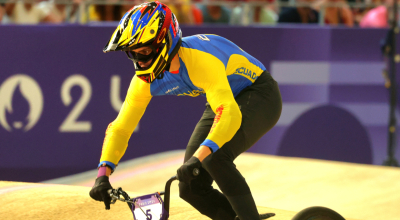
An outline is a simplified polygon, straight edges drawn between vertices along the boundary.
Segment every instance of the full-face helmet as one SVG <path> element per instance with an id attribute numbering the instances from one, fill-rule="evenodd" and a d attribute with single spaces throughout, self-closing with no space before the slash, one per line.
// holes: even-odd
<path id="1" fill-rule="evenodd" d="M 119 51 L 124 51 L 127 55 L 134 63 L 137 76 L 141 79 L 148 83 L 152 82 L 167 68 L 178 51 L 181 44 L 182 33 L 175 15 L 171 11 L 165 4 L 156 1 L 154 2 L 147 2 L 134 7 L 123 16 L 111 38 L 104 48 L 102 52 Z M 132 50 L 146 46 L 151 48 L 152 52 L 148 55 L 144 55 L 133 52 Z M 145 63 L 152 59 L 151 64 L 143 68 L 138 64 L 139 61 Z"/>

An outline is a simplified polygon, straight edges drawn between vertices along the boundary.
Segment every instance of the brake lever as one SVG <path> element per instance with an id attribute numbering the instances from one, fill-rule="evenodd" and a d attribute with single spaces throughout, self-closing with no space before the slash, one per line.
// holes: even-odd
<path id="1" fill-rule="evenodd" d="M 131 201 L 129 196 L 128 195 L 125 191 L 124 192 L 120 186 L 118 189 L 111 189 L 107 191 L 107 192 L 111 198 L 111 200 L 110 204 L 116 204 L 114 203 L 118 200 L 123 202 L 132 203 L 134 202 L 132 201 Z M 122 195 L 124 198 L 119 197 Z"/>
<path id="2" fill-rule="evenodd" d="M 119 199 L 117 193 L 115 189 L 111 189 L 107 191 L 107 192 L 111 198 L 111 200 L 110 204 L 115 204 L 118 199 Z"/>

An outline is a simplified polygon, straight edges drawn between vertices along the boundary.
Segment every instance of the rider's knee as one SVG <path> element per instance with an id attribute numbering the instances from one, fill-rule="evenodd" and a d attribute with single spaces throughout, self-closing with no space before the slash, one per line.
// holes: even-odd
<path id="1" fill-rule="evenodd" d="M 222 152 L 221 148 L 220 150 L 205 158 L 202 162 L 202 166 L 209 174 L 215 178 L 217 176 L 222 174 L 227 171 L 229 166 L 235 166 L 232 161 L 228 158 L 226 154 Z"/>
<path id="2" fill-rule="evenodd" d="M 235 164 L 233 162 L 226 153 L 217 151 L 213 155 L 206 158 L 202 161 L 202 165 L 204 169 L 208 171 L 217 183 L 221 191 L 226 195 L 233 196 L 238 195 L 249 194 L 250 190 L 244 178 L 236 168 Z M 236 184 L 232 184 L 233 181 Z"/>

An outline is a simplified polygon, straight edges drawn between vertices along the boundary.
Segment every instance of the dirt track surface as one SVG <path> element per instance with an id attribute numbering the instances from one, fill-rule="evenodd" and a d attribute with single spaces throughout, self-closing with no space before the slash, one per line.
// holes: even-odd
<path id="1" fill-rule="evenodd" d="M 79 219 L 86 220 L 110 220 L 114 219 L 125 220 L 132 219 L 132 214 L 126 205 L 120 201 L 113 205 L 110 210 L 104 210 L 104 205 L 89 198 L 88 194 L 90 187 L 62 185 L 55 185 L 28 183 L 0 182 L 0 219 L 5 220 L 27 219 L 34 220 L 56 220 L 54 219 L 73 220 Z M 194 220 L 209 219 L 198 213 L 198 212 L 176 196 L 171 197 L 170 220 Z M 278 220 L 282 219 L 287 220 L 296 214 L 293 212 L 259 207 L 259 212 L 273 212 L 277 213 L 279 217 L 274 219 Z M 130 195 L 139 196 L 140 194 L 129 192 Z"/>
<path id="2" fill-rule="evenodd" d="M 270 220 L 289 220 L 299 211 L 310 206 L 324 206 L 335 210 L 348 219 L 372 219 L 398 220 L 400 215 L 400 169 L 396 168 L 325 161 L 282 157 L 245 153 L 238 158 L 235 163 L 248 182 L 253 193 L 260 213 L 273 212 L 278 214 Z M 104 210 L 104 205 L 91 199 L 88 194 L 96 175 L 96 171 L 92 171 L 64 178 L 48 181 L 44 184 L 32 183 L 0 182 L 0 219 L 97 219 L 132 219 L 130 211 L 124 203 L 118 202 L 108 211 Z M 138 196 L 164 190 L 165 181 L 171 177 L 182 162 L 183 151 L 155 155 L 120 164 L 116 172 L 112 175 L 111 182 L 114 187 L 121 187 L 133 196 Z M 178 190 L 177 183 L 173 182 L 171 189 L 172 196 L 171 201 L 170 219 L 184 220 L 189 219 L 196 220 L 207 219 L 178 197 Z"/>

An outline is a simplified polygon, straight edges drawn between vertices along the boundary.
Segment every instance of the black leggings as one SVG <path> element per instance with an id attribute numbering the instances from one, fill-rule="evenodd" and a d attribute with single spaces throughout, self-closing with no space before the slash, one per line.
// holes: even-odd
<path id="1" fill-rule="evenodd" d="M 202 166 L 199 177 L 192 181 L 190 185 L 179 182 L 180 197 L 189 203 L 201 213 L 212 219 L 219 220 L 233 220 L 237 214 L 241 220 L 258 220 L 259 216 L 250 190 L 244 178 L 238 170 L 233 162 L 235 158 L 248 149 L 276 124 L 280 116 L 282 108 L 282 102 L 280 92 L 277 83 L 267 71 L 264 71 L 253 84 L 239 93 L 235 99 L 238 104 L 242 114 L 242 121 L 241 126 L 233 138 L 214 153 L 205 158 L 202 162 Z M 187 146 L 184 161 L 186 162 L 195 152 L 200 146 L 207 136 L 213 123 L 215 115 L 208 103 L 201 119 L 197 124 Z M 222 193 L 212 187 L 214 179 L 222 192 Z"/>

